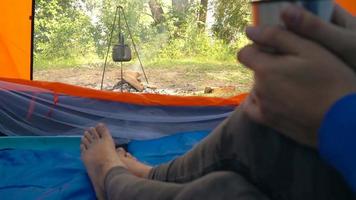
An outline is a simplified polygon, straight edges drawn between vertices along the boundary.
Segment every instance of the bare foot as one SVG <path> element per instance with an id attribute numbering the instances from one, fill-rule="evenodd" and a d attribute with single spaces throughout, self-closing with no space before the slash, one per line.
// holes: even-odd
<path id="1" fill-rule="evenodd" d="M 133 174 L 139 177 L 143 178 L 147 178 L 149 173 L 152 168 L 153 167 L 144 164 L 140 162 L 134 157 L 129 153 L 127 152 L 122 148 L 118 148 L 116 151 L 120 159 L 126 166 L 129 171 Z"/>
<path id="2" fill-rule="evenodd" d="M 96 193 L 98 200 L 105 200 L 104 181 L 105 177 L 109 170 L 117 166 L 121 166 L 126 168 L 125 164 L 120 160 L 116 153 L 115 148 L 114 142 L 110 133 L 106 126 L 102 124 L 98 124 L 95 128 L 91 128 L 85 132 L 80 145 L 81 151 L 81 157 L 83 161 Z"/>

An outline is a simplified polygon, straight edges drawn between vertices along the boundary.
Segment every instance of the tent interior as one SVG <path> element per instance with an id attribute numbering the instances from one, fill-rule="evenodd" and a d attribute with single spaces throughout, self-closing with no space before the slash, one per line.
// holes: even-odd
<path id="1" fill-rule="evenodd" d="M 95 126 L 99 121 L 107 124 L 117 144 L 123 146 L 139 160 L 150 165 L 157 165 L 171 160 L 178 156 L 183 154 L 205 137 L 235 109 L 245 99 L 246 93 L 230 98 L 185 97 L 148 94 L 140 94 L 118 93 L 88 89 L 66 84 L 36 81 L 32 81 L 33 65 L 33 54 L 34 0 L 1 0 L 0 5 L 0 69 L 0 133 L 7 136 L 0 138 L 0 169 L 2 176 L 0 182 L 0 196 L 10 199 L 95 199 L 95 195 L 80 158 L 79 148 L 80 136 L 85 128 Z M 356 15 L 356 4 L 351 0 L 339 0 L 336 2 Z"/>

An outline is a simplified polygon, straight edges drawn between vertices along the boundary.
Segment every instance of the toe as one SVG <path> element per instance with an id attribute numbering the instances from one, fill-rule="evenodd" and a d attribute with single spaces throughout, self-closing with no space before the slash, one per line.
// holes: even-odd
<path id="1" fill-rule="evenodd" d="M 81 153 L 83 153 L 87 150 L 86 146 L 82 143 L 81 145 L 80 143 L 80 147 Z"/>
<path id="2" fill-rule="evenodd" d="M 96 126 L 96 130 L 99 136 L 103 138 L 106 138 L 111 137 L 110 131 L 108 130 L 107 126 L 102 123 L 100 123 Z"/>
<path id="3" fill-rule="evenodd" d="M 119 157 L 122 158 L 126 157 L 126 152 L 123 148 L 119 148 L 116 150 Z"/>
<path id="4" fill-rule="evenodd" d="M 84 138 L 86 138 L 86 140 L 90 143 L 88 144 L 92 143 L 93 138 L 92 137 L 89 131 L 85 131 L 84 134 Z"/>
<path id="5" fill-rule="evenodd" d="M 85 144 L 86 149 L 88 149 L 90 144 L 90 143 L 87 138 L 88 137 L 83 136 L 81 142 L 84 146 Z"/>
<path id="6" fill-rule="evenodd" d="M 95 140 L 99 139 L 99 135 L 96 129 L 92 127 L 92 128 L 89 129 L 89 132 L 91 136 L 93 139 L 94 140 Z"/>
<path id="7" fill-rule="evenodd" d="M 127 152 L 126 155 L 126 157 L 134 160 L 137 160 L 133 155 Z"/>

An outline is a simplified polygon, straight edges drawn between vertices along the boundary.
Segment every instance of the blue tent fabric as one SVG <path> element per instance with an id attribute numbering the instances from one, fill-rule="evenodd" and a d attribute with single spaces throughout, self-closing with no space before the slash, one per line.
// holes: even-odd
<path id="1" fill-rule="evenodd" d="M 10 136 L 31 136 L 24 144 L 18 143 L 16 138 L 0 140 L 0 199 L 94 199 L 94 192 L 80 158 L 79 147 L 80 137 L 86 128 L 93 127 L 100 122 L 105 123 L 110 130 L 117 144 L 126 144 L 129 152 L 143 162 L 152 166 L 167 162 L 188 151 L 197 143 L 207 136 L 212 130 L 233 112 L 237 104 L 210 104 L 195 106 L 188 106 L 191 104 L 166 104 L 162 105 L 150 104 L 129 103 L 118 100 L 114 101 L 82 97 L 55 92 L 49 88 L 45 88 L 0 80 L 0 133 Z M 41 142 L 36 142 L 36 137 L 43 138 L 42 143 L 47 143 L 46 147 L 41 147 Z M 58 140 L 53 146 L 47 144 L 53 139 Z M 72 139 L 68 140 L 54 136 L 64 136 Z"/>
<path id="2" fill-rule="evenodd" d="M 79 155 L 74 155 L 61 151 L 52 150 L 50 151 L 28 150 L 5 149 L 0 151 L 0 172 L 1 176 L 0 183 L 0 195 L 1 199 L 11 200 L 26 199 L 95 199 L 95 195 L 91 186 L 90 181 L 79 158 Z"/>
<path id="3" fill-rule="evenodd" d="M 62 94 L 55 94 L 51 91 L 46 89 L 40 88 L 2 81 L 0 79 L 0 133 L 11 136 L 34 136 L 81 135 L 84 129 L 90 127 L 95 126 L 99 121 L 107 124 L 117 142 L 125 143 L 131 140 L 145 140 L 154 139 L 180 132 L 199 131 L 210 130 L 214 128 L 235 110 L 235 106 L 151 106 L 130 104 L 114 101 L 109 101 L 78 97 Z M 7 88 L 16 88 L 11 91 Z"/>
<path id="4" fill-rule="evenodd" d="M 22 149 L 4 149 L 0 150 L 0 195 L 1 199 L 69 199 L 80 200 L 95 199 L 95 194 L 80 158 L 79 147 L 79 141 L 77 151 L 61 149 L 42 150 Z M 128 145 L 128 150 L 142 162 L 152 165 L 160 164 L 171 160 L 191 149 L 194 145 L 207 136 L 210 131 L 206 131 L 178 133 L 158 139 L 154 139 L 145 141 L 131 141 Z"/>
<path id="5" fill-rule="evenodd" d="M 157 139 L 141 141 L 133 141 L 128 144 L 128 151 L 134 155 L 137 159 L 149 165 L 154 166 L 159 164 L 168 162 L 173 159 L 183 154 L 188 151 L 197 143 L 203 139 L 208 135 L 210 131 L 197 131 L 199 132 L 194 132 L 178 133 L 170 136 Z"/>

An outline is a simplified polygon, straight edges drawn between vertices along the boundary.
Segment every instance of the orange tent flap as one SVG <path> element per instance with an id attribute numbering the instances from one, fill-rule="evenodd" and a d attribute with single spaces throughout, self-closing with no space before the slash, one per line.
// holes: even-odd
<path id="1" fill-rule="evenodd" d="M 344 8 L 353 15 L 355 16 L 356 14 L 356 1 L 354 0 L 336 0 L 337 3 Z"/>
<path id="2" fill-rule="evenodd" d="M 30 81 L 18 79 L 12 79 L 0 78 L 0 81 L 4 81 L 14 83 L 50 90 L 54 93 L 94 99 L 111 101 L 115 101 L 134 104 L 152 106 L 156 105 L 163 106 L 237 106 L 241 104 L 247 96 L 247 94 L 243 94 L 229 98 L 200 97 L 196 96 L 192 97 L 176 96 L 165 95 L 151 94 L 143 94 L 121 93 L 102 91 L 91 89 L 70 85 L 60 83 L 56 83 L 37 81 Z M 25 91 L 26 89 L 21 88 L 20 90 Z M 9 90 L 13 90 L 13 88 L 8 88 Z"/>
<path id="3" fill-rule="evenodd" d="M 31 26 L 32 4 L 32 0 L 1 0 L 0 3 L 1 14 L 0 21 L 0 70 L 0 77 L 14 78 L 18 78 L 30 80 L 31 75 L 31 35 L 32 30 Z"/>

